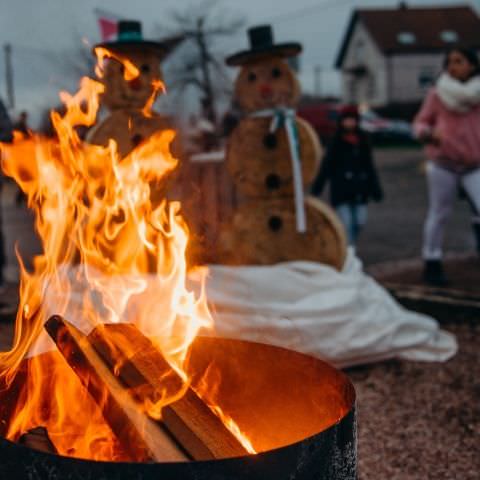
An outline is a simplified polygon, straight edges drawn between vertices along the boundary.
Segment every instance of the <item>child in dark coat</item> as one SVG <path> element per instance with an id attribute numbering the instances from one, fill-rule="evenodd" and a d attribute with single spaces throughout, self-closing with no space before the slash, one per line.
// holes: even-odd
<path id="1" fill-rule="evenodd" d="M 331 202 L 345 227 L 350 245 L 355 246 L 359 234 L 367 219 L 367 204 L 370 199 L 381 201 L 383 197 L 383 193 L 373 161 L 371 148 L 367 134 L 361 130 L 358 109 L 352 105 L 344 108 L 340 115 L 338 128 L 332 140 L 319 172 L 312 186 L 312 194 L 320 196 L 326 183 L 330 182 L 330 194 Z"/>

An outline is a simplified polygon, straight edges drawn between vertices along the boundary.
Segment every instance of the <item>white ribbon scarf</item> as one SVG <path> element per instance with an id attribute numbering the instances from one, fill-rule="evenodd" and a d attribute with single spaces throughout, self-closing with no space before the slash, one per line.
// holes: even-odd
<path id="1" fill-rule="evenodd" d="M 443 73 L 438 80 L 436 86 L 437 93 L 441 100 L 447 108 L 453 111 L 461 113 L 466 113 L 480 104 L 480 76 L 476 76 L 464 83 L 457 80 L 452 77 L 447 73 Z"/>
<path id="2" fill-rule="evenodd" d="M 296 113 L 294 109 L 283 107 L 267 109 L 256 111 L 249 115 L 254 118 L 265 118 L 272 117 L 272 121 L 269 128 L 270 133 L 274 133 L 280 126 L 284 125 L 286 129 L 290 152 L 292 167 L 294 190 L 296 221 L 296 228 L 299 233 L 305 233 L 307 229 L 304 196 L 300 151 L 299 138 L 296 122 Z"/>

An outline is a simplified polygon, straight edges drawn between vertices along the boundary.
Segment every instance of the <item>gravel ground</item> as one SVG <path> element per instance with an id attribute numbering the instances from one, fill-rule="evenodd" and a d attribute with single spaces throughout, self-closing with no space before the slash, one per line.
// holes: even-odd
<path id="1" fill-rule="evenodd" d="M 480 338 L 480 327 L 478 321 L 471 322 L 472 319 L 461 319 L 461 323 L 444 325 L 446 329 L 455 334 L 459 342 L 459 353 L 451 360 L 445 364 L 393 361 L 347 370 L 357 389 L 358 402 L 359 454 L 359 480 L 398 480 L 443 479 L 476 480 L 480 479 L 480 458 L 478 445 L 480 440 L 480 357 L 478 345 Z"/>

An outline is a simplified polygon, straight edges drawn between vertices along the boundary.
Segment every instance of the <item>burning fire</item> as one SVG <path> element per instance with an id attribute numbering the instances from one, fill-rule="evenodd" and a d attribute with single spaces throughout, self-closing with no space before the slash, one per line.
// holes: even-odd
<path id="1" fill-rule="evenodd" d="M 213 326 L 203 291 L 197 298 L 186 286 L 188 268 L 185 253 L 189 237 L 188 229 L 180 214 L 181 206 L 178 202 L 163 200 L 157 204 L 151 202 L 151 188 L 165 189 L 168 177 L 178 163 L 169 150 L 175 134 L 171 129 L 156 133 L 121 160 L 113 140 L 105 147 L 82 143 L 77 133 L 76 126 L 91 126 L 95 121 L 103 85 L 91 79 L 83 77 L 77 94 L 60 93 L 67 110 L 65 116 L 53 111 L 51 117 L 58 139 L 48 139 L 37 135 L 27 138 L 16 132 L 13 145 L 1 144 L 2 166 L 5 174 L 13 178 L 27 195 L 29 207 L 35 211 L 36 229 L 42 241 L 44 254 L 35 257 L 32 271 L 27 271 L 20 258 L 21 268 L 20 300 L 13 349 L 0 354 L 0 377 L 8 383 L 13 380 L 25 356 L 55 349 L 42 329 L 50 314 L 62 315 L 86 333 L 101 323 L 131 322 L 152 339 L 167 361 L 188 384 L 189 380 L 183 370 L 191 344 L 200 330 Z M 32 357 L 26 383 L 20 395 L 7 437 L 15 441 L 29 429 L 39 426 L 46 427 L 59 454 L 99 460 L 115 460 L 123 458 L 112 432 L 103 420 L 98 408 L 60 355 L 43 354 Z M 99 59 L 98 74 L 105 57 L 113 57 L 124 64 L 125 79 L 129 80 L 138 75 L 138 68 L 126 59 L 102 50 L 97 52 Z M 176 391 L 161 399 L 163 404 L 147 407 L 158 412 L 182 392 Z M 231 419 L 225 418 L 224 422 L 240 440 L 248 443 Z M 156 84 L 151 98 L 143 110 L 148 115 L 158 90 L 164 90 L 163 84 Z M 210 405 L 219 417 L 224 417 L 219 406 Z M 47 415 L 43 406 L 47 398 L 52 406 Z"/>
<path id="2" fill-rule="evenodd" d="M 216 398 L 218 394 L 218 390 L 221 380 L 219 370 L 211 365 L 209 365 L 200 381 L 196 387 L 196 391 L 201 398 L 206 402 L 209 407 L 217 416 L 221 418 L 223 422 L 227 427 L 235 436 L 249 453 L 254 454 L 257 453 L 250 440 L 240 429 L 234 420 L 223 412 L 216 402 Z"/>

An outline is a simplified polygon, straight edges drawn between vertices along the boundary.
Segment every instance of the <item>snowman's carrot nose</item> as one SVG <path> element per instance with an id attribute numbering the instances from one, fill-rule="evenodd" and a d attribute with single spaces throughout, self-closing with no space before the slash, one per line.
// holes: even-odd
<path id="1" fill-rule="evenodd" d="M 138 76 L 128 82 L 129 85 L 132 90 L 137 90 L 141 89 L 142 85 L 141 78 Z"/>
<path id="2" fill-rule="evenodd" d="M 259 88 L 261 96 L 265 98 L 271 97 L 273 94 L 273 90 L 271 86 L 267 84 L 264 84 L 259 87 Z"/>

